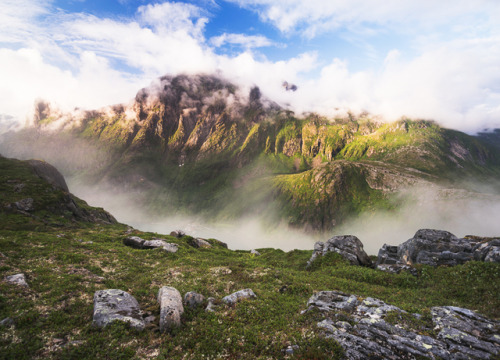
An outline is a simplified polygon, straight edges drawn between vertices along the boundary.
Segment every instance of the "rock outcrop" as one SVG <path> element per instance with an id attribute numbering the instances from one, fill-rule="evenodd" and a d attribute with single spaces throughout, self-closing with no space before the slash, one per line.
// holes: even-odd
<path id="1" fill-rule="evenodd" d="M 192 238 L 188 240 L 188 244 L 196 248 L 211 248 L 212 246 L 209 242 L 204 239 L 200 238 Z"/>
<path id="2" fill-rule="evenodd" d="M 420 314 L 409 314 L 399 308 L 374 298 L 363 299 L 355 295 L 350 295 L 337 291 L 322 291 L 312 296 L 308 302 L 308 311 L 316 308 L 325 313 L 325 319 L 316 325 L 324 335 L 337 341 L 343 348 L 348 359 L 365 359 L 372 358 L 395 359 L 417 359 L 423 357 L 433 359 L 488 359 L 500 354 L 500 322 L 487 319 L 470 310 L 454 307 L 435 307 L 431 309 L 432 317 L 432 325 L 419 322 Z M 411 327 L 408 321 L 399 323 L 385 320 L 389 314 L 396 314 L 395 318 L 402 316 L 414 318 L 417 329 Z M 433 335 L 437 329 L 437 335 Z"/>
<path id="3" fill-rule="evenodd" d="M 133 296 L 126 292 L 118 289 L 98 290 L 94 295 L 94 301 L 93 326 L 100 327 L 104 327 L 115 321 L 120 321 L 128 323 L 132 327 L 138 330 L 143 330 L 145 325 L 139 305 L 137 301 Z"/>
<path id="4" fill-rule="evenodd" d="M 160 289 L 158 293 L 157 299 L 160 304 L 160 332 L 167 332 L 172 330 L 173 328 L 181 326 L 181 317 L 184 312 L 184 308 L 182 303 L 182 299 L 181 295 L 177 289 L 170 287 L 165 286 Z"/>
<path id="5" fill-rule="evenodd" d="M 233 306 L 238 302 L 244 299 L 253 299 L 257 298 L 257 297 L 254 292 L 250 289 L 243 289 L 229 295 L 223 298 L 222 301 L 228 305 Z"/>
<path id="6" fill-rule="evenodd" d="M 494 262 L 500 262 L 500 239 L 484 238 L 473 236 L 468 236 L 464 238 L 458 238 L 450 232 L 440 230 L 422 229 L 417 231 L 414 237 L 397 246 L 384 245 L 379 251 L 377 263 L 377 268 L 388 271 L 397 272 L 416 264 L 423 264 L 433 266 L 445 265 L 452 266 L 462 264 L 472 260 Z"/>
<path id="7" fill-rule="evenodd" d="M 341 236 L 335 236 L 325 242 L 316 242 L 314 246 L 314 251 L 312 256 L 308 262 L 308 267 L 310 267 L 315 260 L 320 256 L 324 256 L 327 252 L 335 252 L 340 254 L 344 258 L 354 265 L 372 266 L 372 261 L 363 249 L 363 245 L 357 237 L 350 235 L 345 235 Z"/>

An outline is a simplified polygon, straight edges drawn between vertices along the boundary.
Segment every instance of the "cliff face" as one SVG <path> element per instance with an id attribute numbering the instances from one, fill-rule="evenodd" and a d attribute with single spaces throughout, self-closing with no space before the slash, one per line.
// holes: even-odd
<path id="1" fill-rule="evenodd" d="M 444 129 L 429 121 L 403 119 L 394 123 L 383 123 L 367 116 L 328 119 L 312 114 L 300 119 L 262 96 L 258 88 L 253 88 L 248 95 L 229 82 L 214 76 L 164 76 L 147 88 L 140 90 L 132 103 L 74 115 L 52 113 L 49 106 L 39 105 L 34 128 L 25 130 L 24 137 L 31 131 L 31 141 L 37 142 L 69 137 L 99 150 L 96 161 L 92 161 L 75 172 L 92 175 L 93 181 L 105 180 L 145 189 L 150 195 L 149 201 L 156 210 L 161 209 L 159 195 L 168 191 L 171 207 L 211 213 L 215 208 L 219 214 L 230 202 L 243 200 L 238 192 L 243 188 L 252 199 L 261 197 L 248 194 L 259 186 L 265 187 L 266 202 L 277 202 L 281 217 L 290 223 L 328 229 L 351 214 L 387 205 L 387 194 L 416 183 L 453 183 L 456 179 L 473 176 L 493 179 L 500 174 L 500 153 L 492 140 L 493 135 L 474 137 L 455 131 Z M 54 134 L 45 130 L 54 127 L 61 129 Z M 232 215 L 245 212 L 243 204 Z M 64 155 L 56 154 L 64 164 Z M 57 167 L 66 168 L 55 160 Z"/>

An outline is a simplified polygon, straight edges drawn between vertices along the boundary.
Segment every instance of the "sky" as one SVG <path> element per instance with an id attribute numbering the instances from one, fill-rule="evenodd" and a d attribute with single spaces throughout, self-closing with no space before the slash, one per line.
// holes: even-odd
<path id="1" fill-rule="evenodd" d="M 349 111 L 358 113 L 366 111 L 390 121 L 405 117 L 435 120 L 443 126 L 471 133 L 500 127 L 500 1 L 496 0 L 211 0 L 176 1 L 118 0 L 0 0 L 0 125 L 22 123 L 30 116 L 36 99 L 45 99 L 65 111 L 75 108 L 94 109 L 112 104 L 129 102 L 140 89 L 162 75 L 206 73 L 222 75 L 245 90 L 257 85 L 264 95 L 297 113 L 314 112 L 329 116 Z M 296 84 L 297 91 L 284 91 L 282 81 Z"/>

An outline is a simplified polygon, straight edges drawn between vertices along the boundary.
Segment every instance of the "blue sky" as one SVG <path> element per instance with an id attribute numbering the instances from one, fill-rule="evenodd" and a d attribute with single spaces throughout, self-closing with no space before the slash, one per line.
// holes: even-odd
<path id="1" fill-rule="evenodd" d="M 445 126 L 469 132 L 500 127 L 500 2 L 496 0 L 384 0 L 201 0 L 183 1 L 111 0 L 2 0 L 0 7 L 0 121 L 24 121 L 32 109 L 35 98 L 45 98 L 64 111 L 75 107 L 94 108 L 130 101 L 139 89 L 163 74 L 192 73 L 219 73 L 240 85 L 243 93 L 251 86 L 258 85 L 266 96 L 297 113 L 313 111 L 332 116 L 340 113 L 368 111 L 382 119 L 392 120 L 405 116 L 435 120 Z M 285 80 L 298 86 L 297 92 L 286 92 L 280 85 Z"/>

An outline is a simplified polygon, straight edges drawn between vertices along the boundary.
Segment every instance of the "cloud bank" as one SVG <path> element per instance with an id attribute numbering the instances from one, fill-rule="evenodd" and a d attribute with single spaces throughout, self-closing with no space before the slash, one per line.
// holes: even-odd
<path id="1" fill-rule="evenodd" d="M 468 1 L 389 1 L 381 7 L 379 2 L 367 0 L 325 2 L 320 0 L 283 2 L 270 0 L 227 0 L 258 14 L 261 20 L 276 27 L 285 38 L 298 35 L 306 40 L 321 36 L 345 36 L 369 43 L 397 31 L 412 41 L 410 46 L 386 50 L 380 65 L 354 70 L 347 58 L 334 57 L 325 62 L 318 50 L 302 52 L 280 60 L 270 60 L 258 49 L 275 46 L 278 50 L 284 45 L 265 36 L 223 32 L 220 36 L 207 37 L 207 26 L 212 16 L 208 10 L 196 5 L 178 2 L 166 2 L 140 6 L 132 17 L 100 17 L 84 13 L 68 13 L 56 8 L 51 1 L 5 0 L 0 6 L 0 113 L 5 119 L 12 117 L 22 122 L 29 114 L 35 99 L 44 98 L 69 111 L 75 107 L 95 108 L 131 100 L 137 91 L 160 75 L 181 73 L 218 72 L 247 88 L 257 84 L 267 96 L 296 112 L 313 111 L 330 116 L 348 110 L 356 112 L 368 111 L 391 120 L 404 116 L 433 119 L 445 126 L 469 132 L 500 127 L 500 2 L 484 0 L 472 3 Z M 240 51 L 229 55 L 220 53 L 218 49 L 225 45 L 239 45 Z M 284 80 L 297 84 L 299 91 L 285 92 L 281 86 Z"/>

